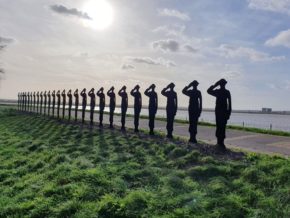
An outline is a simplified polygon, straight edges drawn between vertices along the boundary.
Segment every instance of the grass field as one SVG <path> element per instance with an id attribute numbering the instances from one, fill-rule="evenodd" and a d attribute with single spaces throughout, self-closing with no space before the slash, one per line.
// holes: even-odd
<path id="1" fill-rule="evenodd" d="M 131 132 L 123 133 L 117 130 L 113 130 L 83 127 L 33 115 L 18 114 L 15 110 L 0 107 L 0 217 L 232 217 L 290 217 L 290 160 L 279 157 L 272 157 L 264 155 L 248 154 L 233 151 L 226 154 L 219 154 L 211 146 L 201 145 L 191 149 L 183 141 L 168 141 L 158 136 L 152 138 L 143 133 L 136 135 Z"/>

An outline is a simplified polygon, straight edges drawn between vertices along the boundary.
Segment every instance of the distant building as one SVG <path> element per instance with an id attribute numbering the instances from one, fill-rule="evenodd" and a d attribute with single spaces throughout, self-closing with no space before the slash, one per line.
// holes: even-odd
<path id="1" fill-rule="evenodd" d="M 271 113 L 272 112 L 272 108 L 262 108 L 262 112 L 265 113 Z"/>

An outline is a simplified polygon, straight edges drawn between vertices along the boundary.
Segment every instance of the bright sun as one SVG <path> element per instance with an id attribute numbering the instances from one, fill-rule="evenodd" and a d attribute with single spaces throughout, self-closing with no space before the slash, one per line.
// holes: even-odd
<path id="1" fill-rule="evenodd" d="M 93 18 L 90 20 L 84 20 L 84 25 L 93 28 L 93 29 L 102 30 L 108 27 L 112 24 L 113 20 L 113 9 L 111 5 L 105 0 L 90 0 L 84 5 L 83 10 L 86 14 L 87 13 L 90 18 Z"/>

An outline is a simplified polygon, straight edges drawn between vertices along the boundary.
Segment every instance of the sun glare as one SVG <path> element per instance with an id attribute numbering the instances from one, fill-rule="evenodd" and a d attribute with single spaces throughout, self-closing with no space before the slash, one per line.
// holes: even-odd
<path id="1" fill-rule="evenodd" d="M 84 5 L 83 10 L 86 14 L 87 13 L 91 20 L 84 20 L 84 25 L 90 27 L 94 29 L 101 30 L 105 29 L 111 25 L 113 21 L 113 9 L 109 2 L 105 0 L 90 0 Z"/>

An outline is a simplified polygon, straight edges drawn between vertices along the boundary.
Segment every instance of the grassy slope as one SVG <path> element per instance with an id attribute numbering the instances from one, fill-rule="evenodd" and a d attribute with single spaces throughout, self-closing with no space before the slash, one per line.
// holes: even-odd
<path id="1" fill-rule="evenodd" d="M 30 115 L 19 115 L 11 110 L 1 109 L 0 115 L 0 217 L 18 216 L 41 217 L 194 217 L 290 217 L 290 160 L 279 157 L 273 157 L 251 154 L 236 160 L 226 156 L 216 155 L 206 155 L 196 150 L 188 151 L 182 142 L 168 142 L 157 137 L 151 138 L 144 135 L 138 136 L 131 133 L 123 134 L 117 130 L 113 131 L 107 130 L 101 131 L 97 129 L 91 130 L 74 125 L 59 123 L 57 121 Z"/>

